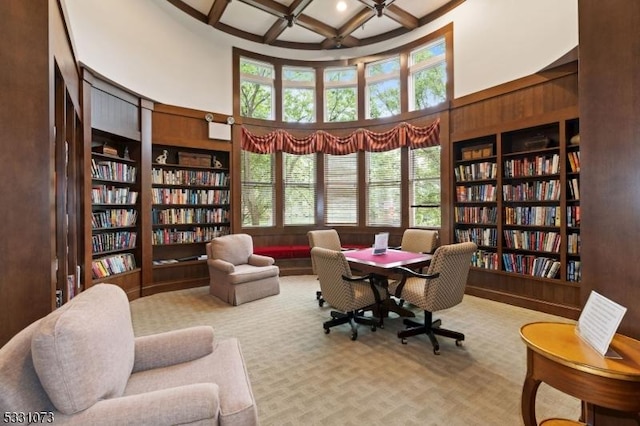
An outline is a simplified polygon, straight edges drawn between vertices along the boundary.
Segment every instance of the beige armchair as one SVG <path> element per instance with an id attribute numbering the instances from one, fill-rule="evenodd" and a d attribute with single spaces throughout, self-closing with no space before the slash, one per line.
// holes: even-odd
<path id="1" fill-rule="evenodd" d="M 438 240 L 438 232 L 434 230 L 420 229 L 411 228 L 404 231 L 401 243 L 400 249 L 406 251 L 420 253 L 433 253 L 437 246 Z"/>
<path id="2" fill-rule="evenodd" d="M 319 247 L 336 251 L 346 250 L 342 246 L 338 232 L 334 229 L 326 229 L 324 230 L 316 230 L 308 231 L 307 234 L 310 248 Z M 324 305 L 325 301 L 322 297 L 322 292 L 317 290 L 316 295 L 320 308 Z M 313 273 L 317 275 L 318 274 L 316 264 L 312 255 L 311 260 Z"/>
<path id="3" fill-rule="evenodd" d="M 440 246 L 436 251 L 425 275 L 406 268 L 395 268 L 404 275 L 402 280 L 390 283 L 389 291 L 396 296 L 424 310 L 424 323 L 420 323 L 407 319 L 403 320 L 407 329 L 398 332 L 398 336 L 405 345 L 407 337 L 423 334 L 428 336 L 433 346 L 434 353 L 439 354 L 439 343 L 435 335 L 439 335 L 455 339 L 456 345 L 460 345 L 465 338 L 464 334 L 454 331 L 442 329 L 440 320 L 433 320 L 433 312 L 450 308 L 460 303 L 464 296 L 472 255 L 477 249 L 476 243 L 468 242 Z"/>
<path id="4" fill-rule="evenodd" d="M 207 260 L 210 278 L 210 293 L 224 301 L 233 305 L 237 305 L 273 295 L 279 294 L 279 269 L 272 257 L 254 254 L 252 237 L 247 234 L 233 234 L 215 238 L 206 245 L 208 260 Z"/>
<path id="5" fill-rule="evenodd" d="M 57 425 L 258 425 L 256 405 L 238 341 L 232 338 L 216 340 L 211 326 L 200 326 L 134 338 L 128 299 L 124 291 L 116 285 L 98 284 L 81 293 L 69 302 L 21 331 L 0 349 L 0 412 L 41 413 L 42 424 L 51 420 Z"/>

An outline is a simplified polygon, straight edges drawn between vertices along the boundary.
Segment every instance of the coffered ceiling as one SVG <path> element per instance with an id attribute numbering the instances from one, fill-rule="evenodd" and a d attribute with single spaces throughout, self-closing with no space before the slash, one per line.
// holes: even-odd
<path id="1" fill-rule="evenodd" d="M 357 47 L 388 40 L 416 29 L 430 22 L 464 2 L 466 0 L 165 0 L 196 19 L 228 34 L 255 42 L 286 48 L 314 50 Z M 339 2 L 343 4 L 343 10 L 338 9 Z"/>

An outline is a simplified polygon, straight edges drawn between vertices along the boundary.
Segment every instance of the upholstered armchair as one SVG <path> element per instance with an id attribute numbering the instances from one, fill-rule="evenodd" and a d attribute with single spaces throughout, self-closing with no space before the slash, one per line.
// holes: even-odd
<path id="1" fill-rule="evenodd" d="M 342 246 L 338 232 L 334 229 L 328 229 L 324 230 L 312 230 L 307 232 L 308 239 L 310 248 L 316 247 L 320 247 L 336 251 L 346 250 Z M 316 295 L 320 308 L 323 306 L 325 301 L 322 297 L 322 292 L 317 290 Z M 311 258 L 313 273 L 317 275 L 317 270 L 313 255 Z"/>
<path id="2" fill-rule="evenodd" d="M 36 423 L 53 423 L 57 425 L 244 425 L 258 425 L 257 410 L 239 343 L 235 338 L 214 339 L 213 329 L 208 326 L 199 326 L 134 338 L 129 302 L 125 293 L 120 287 L 110 284 L 97 284 L 81 293 L 66 304 L 21 331 L 0 349 L 0 412 L 32 413 L 40 416 Z"/>
<path id="3" fill-rule="evenodd" d="M 428 336 L 433 346 L 434 353 L 439 354 L 439 345 L 436 335 L 454 338 L 457 346 L 466 338 L 462 333 L 441 328 L 441 320 L 433 320 L 433 313 L 439 311 L 453 307 L 462 302 L 464 294 L 473 253 L 477 250 L 476 244 L 469 242 L 441 246 L 436 249 L 428 269 L 425 274 L 419 273 L 404 267 L 396 268 L 396 271 L 403 274 L 402 280 L 390 283 L 389 291 L 396 296 L 424 310 L 424 324 L 407 319 L 403 320 L 407 329 L 398 332 L 398 336 L 405 345 L 407 337 L 423 334 Z"/>
<path id="4" fill-rule="evenodd" d="M 438 240 L 438 231 L 433 230 L 409 228 L 404 231 L 401 243 L 400 250 L 419 253 L 433 253 L 437 246 Z"/>
<path id="5" fill-rule="evenodd" d="M 210 278 L 210 294 L 211 294 L 232 305 L 237 305 L 273 295 L 277 295 L 280 291 L 279 282 L 279 269 L 272 257 L 254 254 L 252 237 L 247 234 L 233 234 L 215 238 L 206 245 L 208 260 L 207 260 Z"/>
<path id="6" fill-rule="evenodd" d="M 332 319 L 322 323 L 326 334 L 330 333 L 330 328 L 342 324 L 350 324 L 352 333 L 351 339 L 356 340 L 358 335 L 357 323 L 364 324 L 370 326 L 372 331 L 376 331 L 376 327 L 381 324 L 378 318 L 364 315 L 365 310 L 378 310 L 377 306 L 380 302 L 379 290 L 375 287 L 372 276 L 353 277 L 348 262 L 342 252 L 314 246 L 311 250 L 312 259 L 315 259 L 321 289 L 324 299 L 335 309 L 331 311 Z"/>

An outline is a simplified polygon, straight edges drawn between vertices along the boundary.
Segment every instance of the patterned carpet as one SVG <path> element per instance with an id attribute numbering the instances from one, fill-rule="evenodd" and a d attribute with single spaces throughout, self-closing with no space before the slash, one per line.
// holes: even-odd
<path id="1" fill-rule="evenodd" d="M 426 336 L 412 337 L 405 346 L 396 338 L 396 332 L 403 327 L 401 319 L 391 318 L 385 321 L 385 328 L 372 332 L 368 327 L 360 326 L 358 341 L 351 341 L 349 325 L 335 327 L 328 336 L 323 333 L 322 322 L 329 318 L 330 307 L 319 308 L 314 293 L 319 287 L 315 276 L 281 276 L 281 294 L 235 307 L 228 305 L 209 295 L 207 287 L 158 294 L 133 301 L 131 307 L 136 336 L 202 324 L 213 325 L 218 338 L 237 337 L 241 343 L 252 383 L 262 425 L 447 425 L 523 425 L 520 414 L 520 395 L 526 368 L 525 347 L 519 336 L 520 325 L 537 321 L 569 321 L 562 318 L 469 296 L 460 305 L 438 314 L 444 327 L 465 333 L 466 339 L 462 347 L 456 347 L 454 340 L 440 338 L 441 355 L 435 356 Z M 537 406 L 538 420 L 557 416 L 575 419 L 579 416 L 579 402 L 542 383 L 538 393 Z M 420 319 L 423 313 L 415 311 Z"/>

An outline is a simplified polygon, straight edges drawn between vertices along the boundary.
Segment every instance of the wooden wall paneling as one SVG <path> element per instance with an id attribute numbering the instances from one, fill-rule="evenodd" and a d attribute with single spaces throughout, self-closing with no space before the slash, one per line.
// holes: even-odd
<path id="1" fill-rule="evenodd" d="M 0 152 L 2 165 L 0 191 L 3 195 L 4 216 L 0 228 L 3 236 L 0 249 L 3 254 L 0 272 L 0 299 L 5 303 L 0 312 L 0 346 L 4 345 L 12 336 L 30 323 L 47 314 L 55 307 L 56 271 L 56 202 L 54 134 L 57 107 L 65 102 L 55 102 L 55 63 L 62 64 L 64 85 L 71 87 L 71 97 L 75 103 L 79 95 L 72 90 L 79 83 L 72 67 L 64 66 L 75 62 L 69 47 L 64 45 L 68 40 L 57 0 L 39 0 L 27 2 L 12 1 L 0 2 L 0 14 L 3 18 L 3 36 L 0 40 L 2 55 L 2 71 L 0 75 L 0 84 L 3 89 L 3 101 L 0 105 L 0 132 L 6 145 Z M 58 131 L 66 134 L 64 119 Z M 74 104 L 74 109 L 79 110 L 79 105 Z"/>
<path id="2" fill-rule="evenodd" d="M 583 278 L 581 297 L 584 304 L 592 289 L 628 308 L 618 332 L 640 339 L 640 287 L 639 283 L 640 271 L 640 244 L 637 237 L 640 233 L 640 94 L 640 39 L 637 34 L 640 23 L 640 1 L 614 0 L 604 3 L 593 0 L 579 0 L 579 17 L 580 61 L 581 163 L 584 171 L 581 184 L 582 210 L 582 240 Z"/>

